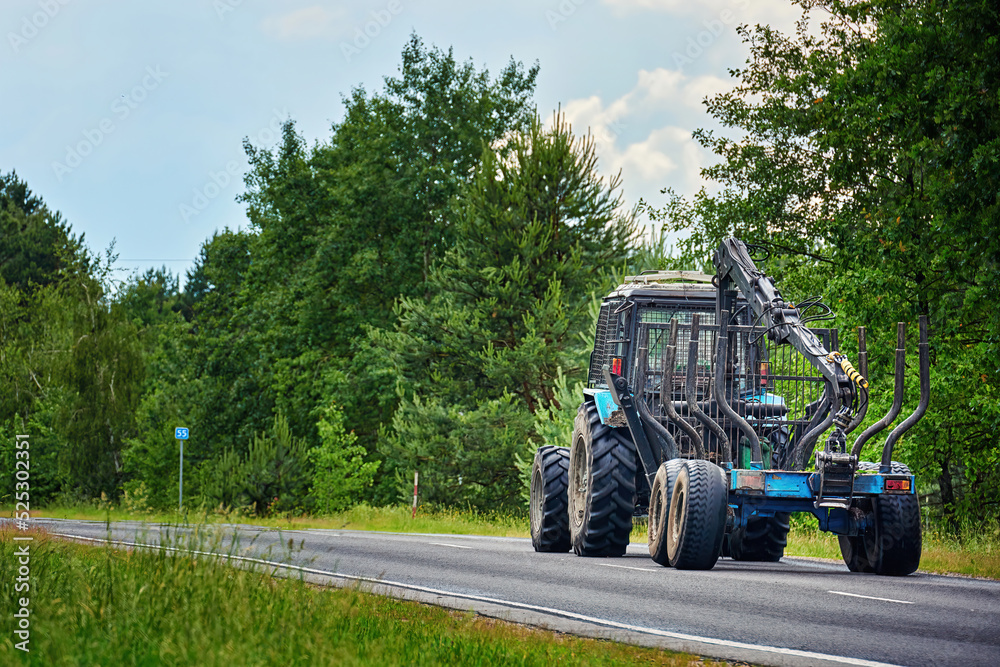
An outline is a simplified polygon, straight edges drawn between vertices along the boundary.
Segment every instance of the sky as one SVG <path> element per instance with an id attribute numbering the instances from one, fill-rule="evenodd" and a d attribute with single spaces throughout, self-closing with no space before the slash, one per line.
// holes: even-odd
<path id="1" fill-rule="evenodd" d="M 540 71 L 534 100 L 543 119 L 561 108 L 577 133 L 593 133 L 601 172 L 608 177 L 621 172 L 627 206 L 644 199 L 655 206 L 663 203 L 665 186 L 690 196 L 703 184 L 698 170 L 715 160 L 691 138 L 693 129 L 717 127 L 702 103 L 705 97 L 733 87 L 727 70 L 744 65 L 748 50 L 735 30 L 738 25 L 765 23 L 790 32 L 799 12 L 786 0 L 517 0 L 462 3 L 451 0 L 365 0 L 351 3 L 301 0 L 1 0 L 0 17 L 0 174 L 13 170 L 100 255 L 114 242 L 121 276 L 163 265 L 182 278 L 213 231 L 247 227 L 244 205 L 236 201 L 247 167 L 243 138 L 260 147 L 274 147 L 281 122 L 292 118 L 309 143 L 326 141 L 343 114 L 342 98 L 357 86 L 380 91 L 384 77 L 397 75 L 403 46 L 414 31 L 428 47 L 453 48 L 455 57 L 497 73 L 512 57 L 528 66 L 538 61 Z"/>

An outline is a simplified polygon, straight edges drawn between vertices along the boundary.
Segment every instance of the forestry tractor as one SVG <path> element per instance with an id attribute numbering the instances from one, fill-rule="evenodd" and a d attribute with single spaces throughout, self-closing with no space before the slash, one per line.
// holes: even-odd
<path id="1" fill-rule="evenodd" d="M 784 301 L 771 278 L 757 268 L 746 245 L 731 237 L 714 254 L 715 276 L 684 272 L 661 272 L 631 277 L 602 300 L 583 402 L 578 411 L 570 447 L 543 446 L 535 453 L 530 488 L 530 526 L 534 550 L 593 556 L 622 556 L 626 551 L 634 517 L 648 516 L 648 549 L 654 562 L 682 569 L 712 569 L 720 556 L 745 561 L 777 561 L 784 555 L 791 512 L 809 512 L 817 518 L 820 529 L 837 534 L 844 560 L 851 571 L 904 576 L 917 570 L 921 553 L 921 524 L 914 477 L 905 465 L 892 461 L 893 446 L 925 413 L 930 398 L 927 322 L 921 317 L 919 351 L 920 398 L 917 409 L 887 435 L 879 462 L 858 461 L 864 444 L 897 419 L 904 399 L 905 324 L 898 323 L 894 399 L 889 412 L 848 444 L 848 437 L 864 420 L 868 407 L 867 354 L 864 328 L 859 328 L 858 369 L 839 350 L 837 330 L 806 327 L 833 314 L 818 298 L 794 304 Z"/>

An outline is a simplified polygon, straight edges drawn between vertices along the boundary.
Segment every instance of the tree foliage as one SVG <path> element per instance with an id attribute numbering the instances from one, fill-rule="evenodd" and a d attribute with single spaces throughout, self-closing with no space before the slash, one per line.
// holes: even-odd
<path id="1" fill-rule="evenodd" d="M 39 196 L 32 193 L 27 184 L 12 171 L 5 175 L 0 172 L 0 279 L 27 294 L 35 288 L 51 284 L 57 281 L 62 271 L 85 260 L 82 237 L 76 238 L 58 213 L 52 213 Z"/>
<path id="2" fill-rule="evenodd" d="M 32 436 L 33 498 L 37 503 L 57 496 L 88 497 L 117 493 L 124 479 L 122 453 L 125 440 L 134 434 L 134 412 L 140 398 L 145 369 L 135 330 L 122 307 L 110 296 L 112 251 L 104 258 L 93 258 L 57 212 L 53 213 L 13 172 L 0 178 L 0 377 L 0 421 L 10 430 Z M 0 460 L 13 461 L 13 442 L 7 439 L 0 450 Z"/>
<path id="3" fill-rule="evenodd" d="M 424 295 L 430 265 L 455 243 L 446 207 L 471 176 L 482 150 L 528 122 L 537 66 L 528 70 L 512 60 L 495 78 L 471 62 L 459 63 L 451 52 L 426 47 L 415 34 L 404 48 L 398 77 L 386 77 L 383 90 L 372 93 L 358 87 L 345 100 L 345 118 L 334 126 L 329 140 L 309 148 L 290 122 L 285 125 L 282 145 L 272 153 L 246 145 L 251 165 L 245 201 L 253 235 L 249 251 L 252 261 L 246 274 L 237 321 L 270 375 L 261 389 L 289 419 L 294 432 L 315 442 L 317 416 L 335 394 L 364 446 L 371 448 L 380 424 L 389 421 L 396 400 L 389 377 L 359 362 L 373 355 L 363 333 L 369 327 L 392 327 L 396 299 Z"/>
<path id="4" fill-rule="evenodd" d="M 148 360 L 159 372 L 148 381 L 138 413 L 139 434 L 129 439 L 126 459 L 129 489 L 145 481 L 148 497 L 167 503 L 177 484 L 161 473 L 174 466 L 169 425 L 180 420 L 192 427 L 192 441 L 185 455 L 192 468 L 220 473 L 192 474 L 191 490 L 213 504 L 237 505 L 246 494 L 216 482 L 239 470 L 259 432 L 270 430 L 276 413 L 286 418 L 291 438 L 304 442 L 322 468 L 311 499 L 329 508 L 351 494 L 337 487 L 335 469 L 342 469 L 344 485 L 352 478 L 346 466 L 375 470 L 375 442 L 381 425 L 389 425 L 396 404 L 395 373 L 384 362 L 384 354 L 366 333 L 369 328 L 392 328 L 395 302 L 402 296 L 418 298 L 427 293 L 428 268 L 456 243 L 450 203 L 472 177 L 483 150 L 529 122 L 536 67 L 527 70 L 513 60 L 495 78 L 471 62 L 459 63 L 450 51 L 428 48 L 414 35 L 405 47 L 398 77 L 387 77 L 382 89 L 371 93 L 359 87 L 344 99 L 345 114 L 327 140 L 308 145 L 291 120 L 284 125 L 281 144 L 270 152 L 244 142 L 251 166 L 245 182 L 249 230 L 219 232 L 206 242 L 181 295 L 161 298 L 153 283 L 143 278 L 127 286 L 124 298 L 138 325 L 160 343 L 148 351 Z M 329 438 L 327 409 L 333 401 L 344 408 L 343 421 L 358 443 Z M 385 492 L 362 482 L 353 501 Z M 356 461 L 359 446 L 364 460 Z"/>
<path id="5" fill-rule="evenodd" d="M 320 512 L 338 512 L 353 506 L 366 488 L 371 486 L 380 465 L 380 461 L 365 462 L 366 449 L 356 444 L 356 434 L 345 430 L 342 409 L 332 404 L 325 411 L 318 425 L 321 444 L 309 451 L 309 458 L 314 470 L 312 485 L 309 491 L 316 510 Z"/>
<path id="6" fill-rule="evenodd" d="M 410 470 L 418 467 L 429 483 L 431 471 L 440 476 L 437 497 L 455 502 L 512 502 L 521 495 L 514 456 L 524 453 L 534 413 L 553 404 L 556 379 L 563 373 L 578 378 L 586 357 L 578 334 L 590 321 L 591 290 L 606 277 L 607 268 L 624 263 L 636 231 L 634 214 L 622 211 L 617 179 L 607 183 L 598 176 L 592 140 L 577 138 L 559 115 L 548 129 L 536 118 L 525 132 L 512 136 L 503 151 L 486 148 L 474 178 L 457 201 L 453 216 L 458 241 L 432 269 L 427 285 L 430 298 L 403 298 L 398 308 L 399 322 L 395 332 L 372 336 L 389 350 L 404 398 L 393 420 L 395 434 L 386 440 L 384 456 Z M 478 461 L 472 451 L 489 452 L 487 461 Z"/>

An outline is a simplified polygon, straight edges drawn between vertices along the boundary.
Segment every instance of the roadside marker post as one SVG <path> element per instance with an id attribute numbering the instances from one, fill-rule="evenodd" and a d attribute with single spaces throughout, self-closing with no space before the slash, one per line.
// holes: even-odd
<path id="1" fill-rule="evenodd" d="M 411 519 L 415 519 L 416 512 L 417 508 L 418 494 L 418 473 L 419 472 L 415 471 L 414 476 L 414 492 L 412 510 L 412 514 Z"/>
<path id="2" fill-rule="evenodd" d="M 175 438 L 179 441 L 180 453 L 179 482 L 179 511 L 182 511 L 183 507 L 183 449 L 184 441 L 189 438 L 189 429 L 185 427 L 175 427 Z"/>

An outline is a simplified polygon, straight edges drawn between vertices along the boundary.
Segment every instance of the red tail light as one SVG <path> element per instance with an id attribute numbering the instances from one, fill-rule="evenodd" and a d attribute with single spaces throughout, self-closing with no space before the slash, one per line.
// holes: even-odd
<path id="1" fill-rule="evenodd" d="M 910 481 L 902 479 L 885 479 L 885 491 L 910 491 Z"/>
<path id="2" fill-rule="evenodd" d="M 617 375 L 622 375 L 622 362 L 621 358 L 612 358 L 611 368 L 611 372 Z"/>

